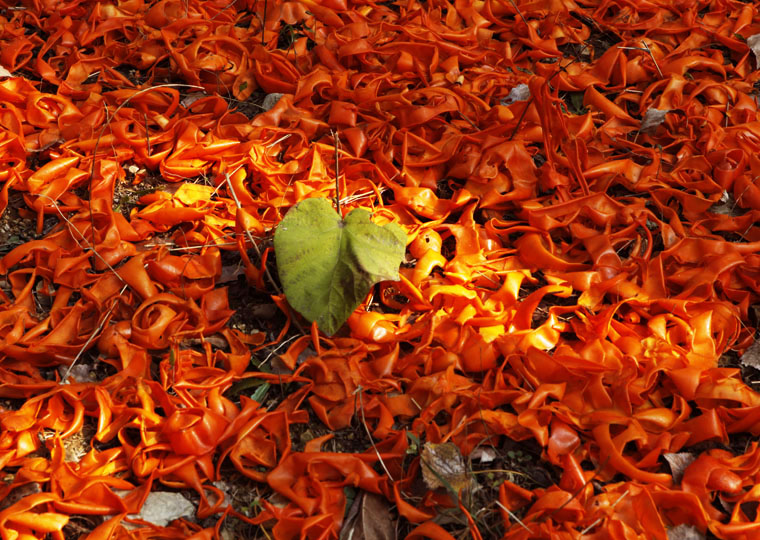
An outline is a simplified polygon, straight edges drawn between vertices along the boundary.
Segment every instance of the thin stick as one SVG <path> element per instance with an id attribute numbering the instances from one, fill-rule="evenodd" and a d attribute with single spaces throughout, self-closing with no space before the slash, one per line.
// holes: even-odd
<path id="1" fill-rule="evenodd" d="M 742 192 L 735 200 L 734 203 L 731 208 L 731 212 L 733 212 L 741 199 L 742 199 L 745 194 L 751 187 L 755 187 L 755 183 L 760 176 L 755 176 L 752 180 Z"/>
<path id="2" fill-rule="evenodd" d="M 129 97 L 122 103 L 118 106 L 106 121 L 100 131 L 93 150 L 93 161 L 90 174 L 90 181 L 94 175 L 95 165 L 98 148 L 101 139 L 112 118 L 125 106 L 134 98 L 140 95 L 159 88 L 172 87 L 178 87 L 199 89 L 204 90 L 202 86 L 174 83 L 168 83 L 166 84 L 156 85 L 138 91 Z"/>
<path id="3" fill-rule="evenodd" d="M 37 153 L 42 152 L 54 146 L 63 142 L 65 142 L 64 139 L 58 139 L 46 144 L 40 148 L 38 149 L 26 150 L 27 153 Z"/>
<path id="4" fill-rule="evenodd" d="M 184 84 L 167 83 L 167 84 L 156 85 L 139 91 L 129 97 L 114 110 L 113 114 L 108 115 L 107 105 L 106 110 L 107 117 L 105 122 L 98 135 L 92 154 L 92 163 L 89 178 L 89 182 L 90 194 L 92 191 L 92 183 L 94 176 L 97 154 L 99 145 L 106 128 L 110 125 L 111 119 L 126 105 L 134 98 L 140 95 L 159 88 L 168 87 L 178 87 L 199 89 L 203 90 L 204 88 L 200 86 Z M 90 201 L 89 209 L 92 232 L 92 238 L 91 249 L 95 252 L 95 228 L 94 219 L 92 211 L 92 201 Z"/>
<path id="5" fill-rule="evenodd" d="M 521 476 L 527 478 L 532 479 L 528 474 L 517 471 L 502 469 L 483 469 L 485 470 L 471 471 L 471 474 L 475 475 L 484 474 L 504 474 Z"/>
<path id="6" fill-rule="evenodd" d="M 656 175 L 656 179 L 659 179 L 659 177 L 662 167 L 662 146 L 658 144 L 659 152 L 658 167 Z"/>
<path id="7" fill-rule="evenodd" d="M 580 536 L 582 536 L 595 527 L 599 523 L 604 519 L 600 517 L 582 531 L 580 532 Z M 613 504 L 611 508 L 614 509 L 615 507 L 629 492 L 627 489 Z"/>
<path id="8" fill-rule="evenodd" d="M 512 512 L 501 503 L 497 500 L 493 501 L 503 510 L 514 520 L 521 526 L 531 534 L 533 534 L 531 529 L 524 523 Z"/>
<path id="9" fill-rule="evenodd" d="M 393 483 L 395 480 L 387 468 L 375 444 L 372 436 L 367 425 L 364 410 L 363 400 L 362 397 L 363 388 L 360 384 L 354 392 L 354 395 L 358 393 L 360 404 L 360 410 L 362 418 L 362 422 L 370 442 L 384 471 Z"/>
<path id="10" fill-rule="evenodd" d="M 242 206 L 237 196 L 228 173 L 225 173 L 226 181 L 238 209 L 242 209 Z M 265 263 L 264 266 L 264 271 L 270 283 L 276 291 L 278 295 L 283 295 L 283 293 L 271 274 Z M 257 243 L 255 242 L 253 237 L 250 232 L 246 229 L 246 234 L 254 249 L 260 261 L 263 260 L 262 254 Z M 306 335 L 307 333 L 295 317 L 291 311 L 290 317 L 295 325 L 302 334 Z"/>
<path id="11" fill-rule="evenodd" d="M 38 197 L 47 199 L 51 201 L 53 206 L 57 211 L 61 217 L 70 227 L 69 232 L 72 230 L 76 231 L 85 243 L 90 244 L 90 243 L 86 238 L 62 212 L 58 206 L 57 201 L 46 195 L 40 194 Z M 78 246 L 83 251 L 89 248 L 103 263 L 108 268 L 117 276 L 122 283 L 124 283 L 123 278 L 118 273 L 91 245 L 87 248 L 81 245 L 77 239 L 72 234 L 72 238 Z"/>
<path id="12" fill-rule="evenodd" d="M 515 3 L 514 0 L 509 0 L 510 4 L 513 6 L 517 13 L 520 17 L 527 27 L 529 27 L 528 22 L 518 7 Z"/>
<path id="13" fill-rule="evenodd" d="M 227 183 L 230 189 L 230 192 L 235 202 L 238 209 L 242 209 L 242 206 L 236 194 L 234 187 L 231 182 L 229 174 L 225 173 Z M 253 237 L 250 232 L 246 229 L 246 234 L 260 260 L 262 258 L 262 254 L 257 243 L 255 242 Z M 282 294 L 282 292 L 276 283 L 265 264 L 264 269 L 268 279 L 278 294 Z"/>
<path id="14" fill-rule="evenodd" d="M 233 0 L 225 6 L 215 15 L 208 20 L 213 20 L 215 19 L 230 7 L 237 1 Z"/>
<path id="15" fill-rule="evenodd" d="M 586 533 L 592 529 L 604 519 L 600 517 L 601 518 L 598 518 L 592 523 L 582 531 L 580 532 L 580 536 L 582 536 Z"/>
<path id="16" fill-rule="evenodd" d="M 340 143 L 337 131 L 333 131 L 334 144 L 335 154 L 335 176 L 336 196 L 335 200 L 338 214 L 341 218 L 343 217 L 341 212 L 340 197 L 339 172 L 339 145 Z"/>
<path id="17" fill-rule="evenodd" d="M 369 189 L 368 191 L 362 192 L 356 192 L 352 195 L 342 198 L 341 201 L 344 205 L 364 199 L 372 196 L 376 194 L 375 190 Z M 389 189 L 381 185 L 377 190 L 381 195 Z"/>
<path id="18" fill-rule="evenodd" d="M 480 131 L 480 128 L 466 115 L 461 111 L 458 111 L 461 117 L 469 123 L 476 131 Z"/>
<path id="19" fill-rule="evenodd" d="M 266 536 L 267 540 L 272 540 L 271 536 L 267 533 L 265 527 L 264 529 L 263 525 L 259 524 L 259 527 L 260 529 L 263 533 Z"/>
<path id="20" fill-rule="evenodd" d="M 101 331 L 115 308 L 121 296 L 127 288 L 129 286 L 125 284 L 122 288 L 119 294 L 99 324 L 81 348 L 71 364 L 69 366 L 64 375 L 59 383 L 59 386 L 65 384 L 71 371 L 90 344 Z"/>
<path id="21" fill-rule="evenodd" d="M 147 150 L 148 156 L 152 154 L 149 131 L 148 120 L 147 115 L 145 112 L 143 113 L 145 125 L 146 140 L 147 146 Z"/>
<path id="22" fill-rule="evenodd" d="M 262 46 L 266 46 L 265 37 L 265 29 L 267 13 L 267 0 L 264 0 L 264 11 L 262 19 Z"/>
<path id="23" fill-rule="evenodd" d="M 267 149 L 271 148 L 277 144 L 285 140 L 291 136 L 293 134 L 285 134 L 285 135 L 279 138 L 266 146 Z"/>
<path id="24" fill-rule="evenodd" d="M 508 140 L 512 141 L 519 130 L 522 123 L 530 106 L 534 102 L 534 97 L 532 94 L 526 102 L 526 105 L 513 131 Z M 570 66 L 576 62 L 576 59 L 572 59 L 567 65 L 563 66 L 560 65 L 558 70 L 545 82 L 548 86 L 554 78 Z M 579 52 L 578 55 L 582 54 L 589 45 L 585 43 Z"/>
<path id="25" fill-rule="evenodd" d="M 729 104 L 730 103 L 726 102 L 725 111 L 725 128 L 728 128 L 729 122 Z"/>
<path id="26" fill-rule="evenodd" d="M 607 464 L 612 456 L 608 456 L 598 469 L 594 471 L 594 474 L 581 486 L 572 494 L 572 496 L 561 505 L 553 510 L 552 512 L 544 516 L 543 521 L 550 518 L 562 509 L 573 500 L 599 475 L 601 471 Z"/>
<path id="27" fill-rule="evenodd" d="M 185 263 L 179 276 L 182 289 L 182 294 L 184 299 L 188 299 L 185 289 L 185 283 L 183 279 L 185 272 L 190 262 L 195 255 L 191 254 Z M 180 232 L 182 232 L 183 237 L 186 244 L 187 244 L 187 238 L 184 229 L 179 228 Z M 172 386 L 174 384 L 172 381 Z"/>
<path id="28" fill-rule="evenodd" d="M 649 54 L 661 78 L 665 78 L 658 64 L 657 63 L 656 59 L 655 59 L 651 50 L 648 46 L 645 41 L 641 40 L 644 48 Z"/>
<path id="29" fill-rule="evenodd" d="M 295 336 L 295 335 L 288 338 L 278 345 L 272 349 L 269 353 L 266 358 L 259 363 L 258 368 L 260 368 L 279 350 L 285 345 L 302 336 Z"/>
<path id="30" fill-rule="evenodd" d="M 192 245 L 181 247 L 170 247 L 166 248 L 169 252 L 180 251 L 184 251 L 195 250 L 212 247 L 217 247 L 232 246 L 237 245 L 237 242 L 227 242 L 223 243 L 210 244 L 196 245 Z M 173 245 L 170 243 L 154 243 L 150 244 L 144 244 L 143 247 L 163 247 Z"/>
<path id="31" fill-rule="evenodd" d="M 529 108 L 533 101 L 533 96 L 526 102 L 526 105 L 520 116 L 516 125 L 513 131 L 508 140 L 512 141 L 519 130 Z"/>

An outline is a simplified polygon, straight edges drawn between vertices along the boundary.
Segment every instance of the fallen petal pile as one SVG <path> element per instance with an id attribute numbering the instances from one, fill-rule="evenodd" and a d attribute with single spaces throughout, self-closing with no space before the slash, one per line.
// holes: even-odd
<path id="1" fill-rule="evenodd" d="M 755 341 L 760 299 L 760 6 L 738 0 L 624 2 L 620 0 L 67 0 L 1 0 L 0 7 L 0 515 L 1 539 L 221 538 L 337 539 L 343 530 L 372 529 L 361 517 L 378 505 L 384 529 L 409 538 L 608 539 L 716 538 L 742 540 L 760 537 L 760 396 L 755 368 L 740 357 Z M 272 233 L 289 208 L 308 197 L 336 198 L 344 210 L 368 208 L 377 224 L 397 223 L 409 240 L 399 282 L 380 282 L 335 336 L 327 338 L 290 308 L 276 281 Z M 154 517 L 159 494 L 181 504 L 169 517 Z M 258 494 L 244 509 L 240 490 Z"/>

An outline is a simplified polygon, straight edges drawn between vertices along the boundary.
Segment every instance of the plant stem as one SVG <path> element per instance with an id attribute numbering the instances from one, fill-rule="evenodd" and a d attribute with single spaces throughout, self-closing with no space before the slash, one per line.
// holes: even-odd
<path id="1" fill-rule="evenodd" d="M 335 169 L 336 203 L 337 211 L 341 218 L 343 217 L 341 212 L 340 197 L 339 172 L 339 145 L 340 143 L 337 131 L 333 131 L 334 144 L 335 152 Z"/>
<path id="2" fill-rule="evenodd" d="M 267 13 L 267 0 L 264 0 L 264 11 L 262 19 L 262 46 L 266 46 L 265 37 L 265 33 L 266 29 L 265 29 Z"/>

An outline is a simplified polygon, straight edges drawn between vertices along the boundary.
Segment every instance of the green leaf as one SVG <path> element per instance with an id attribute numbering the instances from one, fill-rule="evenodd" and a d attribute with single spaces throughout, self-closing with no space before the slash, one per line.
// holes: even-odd
<path id="1" fill-rule="evenodd" d="M 422 444 L 419 437 L 415 434 L 411 432 L 407 431 L 406 433 L 410 443 L 418 447 Z"/>
<path id="2" fill-rule="evenodd" d="M 354 501 L 356 498 L 358 491 L 352 486 L 345 486 L 343 491 L 346 501 L 344 515 L 345 520 L 348 516 Z"/>
<path id="3" fill-rule="evenodd" d="M 394 224 L 379 226 L 371 222 L 369 211 L 354 208 L 343 220 L 332 207 L 331 201 L 323 198 L 310 198 L 299 203 L 288 212 L 276 230 L 274 242 L 278 271 L 287 299 L 292 307 L 310 321 L 316 321 L 320 329 L 328 335 L 333 335 L 344 323 L 368 293 L 372 286 L 379 281 L 398 279 L 398 269 L 404 257 L 406 236 L 402 229 Z"/>
<path id="4" fill-rule="evenodd" d="M 252 388 L 258 388 L 267 383 L 261 379 L 253 378 L 245 378 L 247 379 L 242 379 L 234 383 L 225 393 L 228 397 L 235 398 L 243 392 Z"/>
<path id="5" fill-rule="evenodd" d="M 569 95 L 569 99 L 571 106 L 570 108 L 572 113 L 576 115 L 580 115 L 585 114 L 586 108 L 583 103 L 585 92 L 570 92 Z"/>
<path id="6" fill-rule="evenodd" d="M 263 404 L 266 395 L 270 387 L 270 383 L 265 382 L 257 387 L 250 398 L 260 404 Z"/>
<path id="7" fill-rule="evenodd" d="M 411 432 L 407 431 L 406 433 L 409 443 L 406 453 L 412 455 L 416 455 L 419 451 L 421 444 L 419 437 L 415 434 Z"/>

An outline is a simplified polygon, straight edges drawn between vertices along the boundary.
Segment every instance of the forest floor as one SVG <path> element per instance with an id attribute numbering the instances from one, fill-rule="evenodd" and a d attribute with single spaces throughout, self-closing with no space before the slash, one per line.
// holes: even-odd
<path id="1" fill-rule="evenodd" d="M 760 14 L 755 4 L 736 1 L 632 6 L 606 2 L 319 1 L 132 1 L 0 4 L 0 529 L 10 534 L 71 539 L 138 538 L 363 538 L 742 539 L 760 535 L 760 345 L 754 342 L 760 318 Z M 345 209 L 367 208 L 377 224 L 396 223 L 408 238 L 398 280 L 376 283 L 342 328 L 330 337 L 287 305 L 274 249 L 273 234 L 285 214 L 305 198 L 337 196 Z"/>

